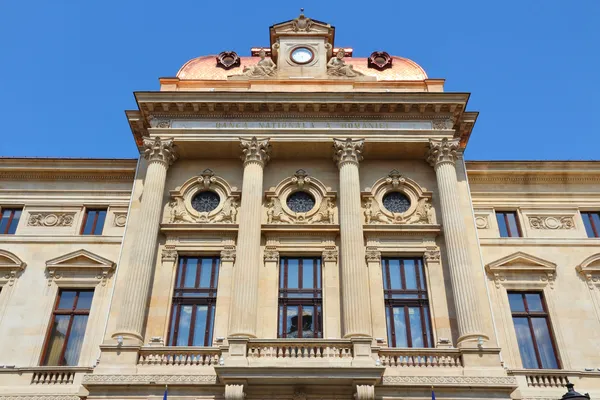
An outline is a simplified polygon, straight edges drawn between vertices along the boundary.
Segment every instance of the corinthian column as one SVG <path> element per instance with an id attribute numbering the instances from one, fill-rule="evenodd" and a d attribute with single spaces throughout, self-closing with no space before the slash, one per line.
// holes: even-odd
<path id="1" fill-rule="evenodd" d="M 467 346 L 476 343 L 479 336 L 488 341 L 488 336 L 483 334 L 481 323 L 481 312 L 473 284 L 466 234 L 466 229 L 459 202 L 458 183 L 455 164 L 459 147 L 459 140 L 449 140 L 445 138 L 441 140 L 430 140 L 430 148 L 428 156 L 428 161 L 435 169 L 441 207 L 444 233 L 457 320 L 459 336 L 458 341 L 459 345 Z"/>
<path id="2" fill-rule="evenodd" d="M 117 328 L 112 338 L 119 336 L 144 342 L 142 333 L 149 295 L 151 279 L 153 272 L 153 262 L 156 250 L 155 246 L 159 228 L 167 169 L 177 158 L 172 139 L 144 138 L 143 142 L 144 150 L 143 157 L 148 160 L 147 172 L 144 183 L 143 196 L 140 207 L 139 224 L 133 241 L 134 245 L 131 251 L 123 281 L 130 284 L 121 286 L 125 289 L 122 294 L 117 323 Z M 134 285 L 134 289 L 129 285 Z"/>
<path id="3" fill-rule="evenodd" d="M 365 261 L 365 253 L 362 221 L 359 173 L 359 162 L 362 158 L 362 149 L 364 140 L 353 140 L 349 138 L 344 140 L 334 139 L 334 159 L 339 167 L 340 191 L 339 199 L 340 207 L 341 269 L 343 328 L 343 334 L 345 338 L 371 336 L 371 321 L 369 301 L 369 288 L 368 273 Z"/>
<path id="4" fill-rule="evenodd" d="M 260 247 L 261 237 L 261 214 L 263 191 L 263 169 L 269 159 L 270 146 L 268 139 L 258 140 L 254 137 L 250 139 L 241 139 L 242 158 L 244 165 L 241 205 L 238 235 L 236 264 L 233 271 L 233 282 L 234 288 L 231 301 L 229 335 L 241 337 L 256 337 L 259 272 L 261 263 Z"/>

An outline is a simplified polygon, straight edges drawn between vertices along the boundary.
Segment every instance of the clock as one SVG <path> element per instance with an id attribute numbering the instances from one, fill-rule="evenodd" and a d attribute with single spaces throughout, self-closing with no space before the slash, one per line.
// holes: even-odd
<path id="1" fill-rule="evenodd" d="M 314 59 L 314 55 L 313 51 L 305 47 L 298 47 L 293 49 L 290 55 L 291 60 L 295 63 L 301 65 L 306 64 L 310 62 Z"/>

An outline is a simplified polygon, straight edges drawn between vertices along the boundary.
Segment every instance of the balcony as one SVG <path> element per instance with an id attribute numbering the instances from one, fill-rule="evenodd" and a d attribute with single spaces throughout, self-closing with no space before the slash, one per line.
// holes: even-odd
<path id="1" fill-rule="evenodd" d="M 563 370 L 553 369 L 515 369 L 506 371 L 508 374 L 516 377 L 520 387 L 537 391 L 547 389 L 556 389 L 552 392 L 566 392 L 565 386 L 567 382 L 575 383 L 576 387 L 588 390 L 591 389 L 600 389 L 600 371 Z"/>
<path id="2" fill-rule="evenodd" d="M 381 365 L 390 368 L 463 368 L 462 355 L 458 349 L 413 348 L 386 348 L 379 350 L 378 355 Z"/>
<path id="3" fill-rule="evenodd" d="M 159 347 L 151 346 L 141 348 L 139 353 L 137 366 L 142 367 L 150 367 L 154 366 L 169 367 L 190 367 L 213 366 L 218 365 L 221 354 L 221 350 L 216 347 L 169 347 L 163 346 Z"/>
<path id="4" fill-rule="evenodd" d="M 284 364 L 292 363 L 297 364 L 331 362 L 350 365 L 353 357 L 353 346 L 350 340 L 331 340 L 282 339 L 268 340 L 256 339 L 250 341 L 247 346 L 247 356 L 249 365 L 253 365 L 277 362 Z"/>

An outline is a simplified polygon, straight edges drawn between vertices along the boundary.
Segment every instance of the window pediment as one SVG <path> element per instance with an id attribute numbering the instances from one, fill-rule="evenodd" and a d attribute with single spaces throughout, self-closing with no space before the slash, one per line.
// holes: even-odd
<path id="1" fill-rule="evenodd" d="M 600 252 L 587 258 L 579 265 L 576 268 L 579 273 L 584 276 L 590 288 L 593 288 L 594 284 L 596 285 L 600 285 Z"/>
<path id="2" fill-rule="evenodd" d="M 486 271 L 493 277 L 497 288 L 503 282 L 510 280 L 530 281 L 538 279 L 545 283 L 549 283 L 552 288 L 556 275 L 556 264 L 538 257 L 522 252 L 517 252 L 486 265 Z"/>
<path id="3" fill-rule="evenodd" d="M 47 261 L 46 266 L 48 274 L 49 286 L 53 280 L 57 280 L 68 274 L 74 276 L 87 276 L 92 275 L 102 282 L 103 287 L 106 283 L 107 276 L 115 269 L 115 263 L 94 253 L 82 249 Z"/>
<path id="4" fill-rule="evenodd" d="M 26 263 L 14 254 L 8 251 L 4 250 L 0 250 L 0 279 L 7 281 L 10 286 L 12 286 L 18 274 L 26 268 Z"/>

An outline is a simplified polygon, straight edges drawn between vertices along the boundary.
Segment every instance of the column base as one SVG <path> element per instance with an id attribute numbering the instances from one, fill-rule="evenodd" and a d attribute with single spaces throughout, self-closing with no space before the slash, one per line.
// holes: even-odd
<path id="1" fill-rule="evenodd" d="M 126 345 L 104 344 L 100 346 L 101 352 L 98 365 L 94 368 L 94 374 L 132 374 L 137 373 L 137 367 L 139 352 L 142 346 L 136 345 Z"/>
<path id="2" fill-rule="evenodd" d="M 228 346 L 224 347 L 222 352 L 224 361 L 224 365 L 228 367 L 235 366 L 248 366 L 247 354 L 247 350 L 248 346 L 249 338 L 245 337 L 228 337 Z"/>
<path id="3" fill-rule="evenodd" d="M 375 360 L 372 355 L 372 345 L 373 341 L 371 337 L 356 337 L 350 339 L 353 346 L 353 353 L 352 366 L 357 367 L 375 367 Z"/>
<path id="4" fill-rule="evenodd" d="M 122 344 L 123 346 L 128 345 L 134 345 L 143 346 L 144 340 L 142 336 L 135 332 L 129 331 L 119 331 L 112 334 L 111 336 L 114 340 L 113 344 L 117 345 Z"/>
<path id="5" fill-rule="evenodd" d="M 489 340 L 488 336 L 482 333 L 469 333 L 471 334 L 466 334 L 459 337 L 457 341 L 457 348 L 483 348 Z"/>

